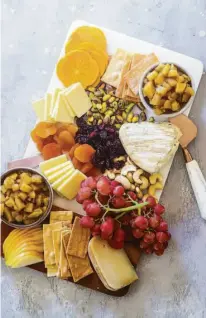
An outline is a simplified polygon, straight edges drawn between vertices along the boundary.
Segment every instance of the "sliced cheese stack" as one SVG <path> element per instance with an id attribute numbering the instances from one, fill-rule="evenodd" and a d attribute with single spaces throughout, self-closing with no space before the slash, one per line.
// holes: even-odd
<path id="1" fill-rule="evenodd" d="M 74 198 L 77 194 L 80 187 L 81 182 L 86 179 L 86 176 L 78 170 L 74 168 L 72 162 L 68 160 L 67 159 L 66 155 L 62 155 L 48 160 L 44 162 L 40 163 L 40 169 L 42 173 L 46 176 L 53 189 L 60 195 L 65 197 L 70 200 Z"/>
<path id="2" fill-rule="evenodd" d="M 80 117 L 88 111 L 91 107 L 91 102 L 86 93 L 81 83 L 75 83 L 69 87 L 64 89 L 57 88 L 53 93 L 46 93 L 45 97 L 39 100 L 32 103 L 35 112 L 37 116 L 40 121 L 51 121 L 73 123 L 74 121 L 74 117 Z"/>

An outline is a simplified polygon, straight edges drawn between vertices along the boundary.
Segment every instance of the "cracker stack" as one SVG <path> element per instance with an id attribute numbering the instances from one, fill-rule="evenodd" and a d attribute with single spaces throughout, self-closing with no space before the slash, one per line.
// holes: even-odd
<path id="1" fill-rule="evenodd" d="M 52 211 L 50 215 L 50 224 L 44 224 L 43 227 L 44 251 L 44 256 L 45 266 L 47 269 L 47 277 L 57 276 L 58 278 L 65 279 L 72 277 L 75 283 L 76 282 L 92 273 L 93 273 L 87 254 L 88 245 L 90 237 L 90 230 L 80 227 L 80 218 L 76 217 L 72 225 L 73 213 L 70 211 Z"/>

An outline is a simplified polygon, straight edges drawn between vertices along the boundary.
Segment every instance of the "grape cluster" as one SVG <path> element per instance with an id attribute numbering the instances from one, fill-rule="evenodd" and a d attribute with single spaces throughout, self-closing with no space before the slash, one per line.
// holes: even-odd
<path id="1" fill-rule="evenodd" d="M 101 236 L 102 239 L 107 240 L 112 247 L 118 249 L 123 248 L 125 239 L 126 241 L 129 236 L 139 240 L 139 246 L 146 254 L 150 254 L 154 253 L 159 256 L 163 254 L 168 245 L 168 242 L 172 235 L 168 231 L 168 224 L 163 220 L 162 215 L 165 211 L 164 207 L 155 201 L 157 200 L 151 196 L 147 197 L 146 202 L 138 202 L 136 194 L 132 191 L 126 191 L 122 185 L 116 181 L 112 181 L 104 176 L 99 177 L 89 177 L 81 183 L 81 187 L 76 198 L 77 202 L 81 204 L 87 215 L 81 218 L 81 225 L 86 228 L 90 228 L 92 236 Z"/>

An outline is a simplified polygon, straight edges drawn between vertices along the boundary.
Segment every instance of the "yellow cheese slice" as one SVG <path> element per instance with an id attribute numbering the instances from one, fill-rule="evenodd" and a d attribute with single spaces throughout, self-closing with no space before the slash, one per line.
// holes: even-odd
<path id="1" fill-rule="evenodd" d="M 61 91 L 62 90 L 61 88 L 57 88 L 57 90 L 56 88 L 52 94 L 51 106 L 50 111 L 50 116 L 52 119 L 52 114 L 55 107 L 58 95 Z"/>
<path id="2" fill-rule="evenodd" d="M 68 103 L 76 116 L 79 117 L 80 117 L 88 111 L 91 107 L 91 102 L 84 89 L 81 83 L 75 83 L 69 87 L 65 93 L 65 98 L 67 99 Z"/>
<path id="3" fill-rule="evenodd" d="M 43 224 L 43 231 L 44 249 L 44 255 L 45 267 L 47 267 L 47 265 L 54 265 L 55 263 L 55 257 L 53 241 L 52 235 L 52 231 L 57 230 L 62 228 L 62 222 L 57 222 L 59 223 L 47 224 Z"/>
<path id="4" fill-rule="evenodd" d="M 68 161 L 54 167 L 45 171 L 44 174 L 46 177 L 47 177 L 58 171 L 59 171 L 64 168 L 71 165 L 72 163 L 72 162 L 68 160 Z"/>
<path id="5" fill-rule="evenodd" d="M 73 174 L 67 179 L 57 188 L 57 192 L 61 194 L 63 196 L 70 200 L 74 198 L 77 194 L 80 187 L 81 182 L 86 179 L 86 176 L 78 170 L 75 170 Z"/>
<path id="6" fill-rule="evenodd" d="M 53 111 L 53 113 L 52 117 L 55 121 L 60 122 L 74 123 L 74 119 L 69 113 L 67 109 L 67 107 L 65 103 L 63 95 L 60 93 L 59 92 L 57 99 L 56 105 Z"/>
<path id="7" fill-rule="evenodd" d="M 112 290 L 117 290 L 122 288 L 132 283 L 138 279 L 136 272 L 129 259 L 124 249 L 113 249 L 108 243 L 108 242 L 103 240 L 99 237 L 94 237 L 90 240 L 88 249 L 89 255 L 94 267 L 103 283 L 108 288 Z"/>
<path id="8" fill-rule="evenodd" d="M 45 105 L 45 99 L 43 98 L 34 102 L 32 102 L 32 106 L 35 112 L 37 117 L 40 121 L 44 121 Z"/>
<path id="9" fill-rule="evenodd" d="M 74 165 L 69 165 L 71 166 L 67 166 L 60 170 L 54 173 L 47 177 L 49 182 L 52 183 L 53 183 L 66 173 L 70 171 L 74 171 L 75 170 L 73 166 Z"/>
<path id="10" fill-rule="evenodd" d="M 73 212 L 71 211 L 51 211 L 50 216 L 50 223 L 55 223 L 61 221 L 67 221 L 67 223 L 68 225 L 68 221 L 70 223 L 72 223 L 73 216 Z"/>
<path id="11" fill-rule="evenodd" d="M 57 191 L 57 189 L 64 181 L 68 179 L 71 174 L 72 176 L 73 171 L 72 170 L 68 172 L 53 183 L 52 184 L 52 188 Z"/>
<path id="12" fill-rule="evenodd" d="M 48 170 L 57 166 L 63 163 L 67 162 L 67 158 L 65 154 L 59 156 L 58 157 L 52 158 L 43 162 L 40 163 L 39 167 L 41 172 L 44 174 L 46 170 Z"/>
<path id="13" fill-rule="evenodd" d="M 51 119 L 50 115 L 50 111 L 52 98 L 52 94 L 50 93 L 46 93 L 45 97 L 45 101 L 44 116 L 44 121 L 47 121 Z"/>
<path id="14" fill-rule="evenodd" d="M 67 97 L 68 91 L 69 93 L 69 88 L 67 88 L 63 90 L 61 94 L 63 95 L 63 98 L 65 102 L 67 109 L 70 115 L 70 116 L 75 117 L 76 115 L 76 114 L 71 107 L 68 101 Z"/>

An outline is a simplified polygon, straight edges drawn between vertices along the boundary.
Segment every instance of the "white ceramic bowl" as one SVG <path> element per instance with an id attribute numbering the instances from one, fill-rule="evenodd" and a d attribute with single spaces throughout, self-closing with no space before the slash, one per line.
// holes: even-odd
<path id="1" fill-rule="evenodd" d="M 188 108 L 192 103 L 195 95 L 190 97 L 190 98 L 188 101 L 179 111 L 171 113 L 165 113 L 160 115 L 156 115 L 152 107 L 147 101 L 144 96 L 142 90 L 144 82 L 144 80 L 148 73 L 152 71 L 154 69 L 160 64 L 172 64 L 176 66 L 177 68 L 190 77 L 191 81 L 191 85 L 194 90 L 195 90 L 194 82 L 193 77 L 189 74 L 187 70 L 186 70 L 181 66 L 176 63 L 170 62 L 160 62 L 162 63 L 157 63 L 149 67 L 144 73 L 141 78 L 139 85 L 139 95 L 142 103 L 149 112 L 152 113 L 152 116 L 163 119 L 174 117 L 186 111 Z"/>

